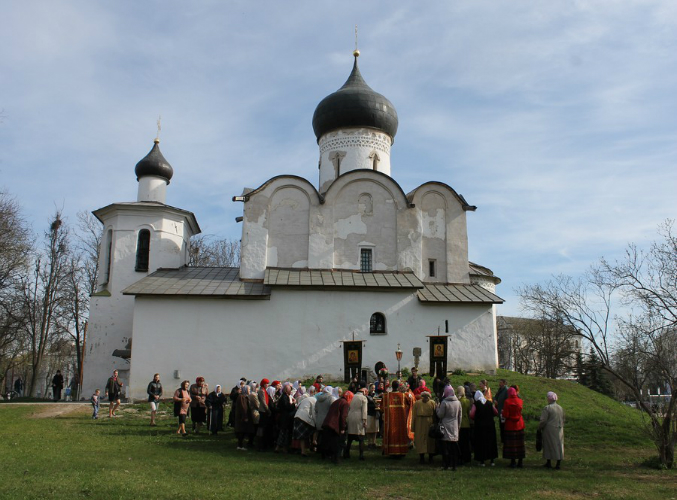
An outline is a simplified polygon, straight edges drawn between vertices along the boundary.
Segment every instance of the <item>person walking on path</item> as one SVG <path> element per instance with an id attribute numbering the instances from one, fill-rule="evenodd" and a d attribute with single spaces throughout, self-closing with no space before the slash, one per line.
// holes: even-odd
<path id="1" fill-rule="evenodd" d="M 184 380 L 181 384 L 180 388 L 175 391 L 173 398 L 175 404 L 174 411 L 174 415 L 178 417 L 179 426 L 177 432 L 179 434 L 185 437 L 187 434 L 185 426 L 187 416 L 189 411 L 191 400 L 189 389 L 190 381 Z"/>
<path id="2" fill-rule="evenodd" d="M 23 382 L 21 378 L 17 378 L 14 384 L 14 389 L 17 394 L 17 397 L 22 397 L 23 395 Z"/>
<path id="3" fill-rule="evenodd" d="M 548 404 L 542 411 L 538 428 L 542 432 L 543 440 L 543 458 L 546 459 L 545 468 L 551 468 L 551 460 L 556 460 L 556 464 L 555 469 L 559 471 L 564 452 L 563 437 L 564 415 L 564 411 L 561 406 L 557 403 L 558 398 L 557 394 L 551 391 L 547 393 Z"/>
<path id="4" fill-rule="evenodd" d="M 98 419 L 98 415 L 100 404 L 100 390 L 96 389 L 94 393 L 92 395 L 90 399 L 90 401 L 92 405 L 93 410 L 92 419 Z"/>
<path id="5" fill-rule="evenodd" d="M 113 374 L 108 380 L 106 387 L 105 394 L 109 401 L 109 419 L 116 416 L 115 412 L 116 412 L 120 405 L 121 392 L 123 384 L 120 380 L 118 376 L 118 370 L 114 370 Z"/>
<path id="6" fill-rule="evenodd" d="M 160 398 L 162 397 L 163 391 L 162 385 L 160 381 L 160 377 L 158 373 L 156 373 L 147 388 L 148 400 L 150 407 L 151 413 L 151 417 L 150 426 L 156 426 L 156 417 L 157 411 L 159 407 Z"/>
<path id="7" fill-rule="evenodd" d="M 64 384 L 64 379 L 62 374 L 60 370 L 57 370 L 52 380 L 53 397 L 54 401 L 59 401 L 61 398 L 61 392 L 63 388 Z"/>

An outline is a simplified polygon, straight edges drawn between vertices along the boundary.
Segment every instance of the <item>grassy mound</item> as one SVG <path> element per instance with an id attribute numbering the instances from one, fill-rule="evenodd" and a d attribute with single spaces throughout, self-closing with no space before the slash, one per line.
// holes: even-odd
<path id="1" fill-rule="evenodd" d="M 439 471 L 440 458 L 432 465 L 418 465 L 418 458 L 412 451 L 402 460 L 386 459 L 377 451 L 367 451 L 366 461 L 348 460 L 334 466 L 316 457 L 237 451 L 233 432 L 229 430 L 216 436 L 193 435 L 183 438 L 176 435 L 176 421 L 171 416 L 171 404 L 162 404 L 158 427 L 148 427 L 148 409 L 145 404 L 125 406 L 117 419 L 107 419 L 107 409 L 102 406 L 102 418 L 93 422 L 88 405 L 74 411 L 47 414 L 60 405 L 0 405 L 4 431 L 0 443 L 0 454 L 3 458 L 1 498 L 165 498 L 178 499 L 229 498 L 285 499 L 322 498 L 360 499 L 403 498 L 524 499 L 545 498 L 677 498 L 677 472 L 659 471 L 642 466 L 642 462 L 655 455 L 653 447 L 640 431 L 642 420 L 637 411 L 571 382 L 526 377 L 509 372 L 500 372 L 496 377 L 470 376 L 453 377 L 454 384 L 487 378 L 495 393 L 499 377 L 519 385 L 524 399 L 527 424 L 527 457 L 524 470 L 507 469 L 507 461 L 499 459 L 496 467 L 462 467 L 455 473 Z M 543 469 L 541 457 L 534 450 L 535 427 L 549 389 L 556 391 L 566 412 L 564 469 L 558 472 Z"/>

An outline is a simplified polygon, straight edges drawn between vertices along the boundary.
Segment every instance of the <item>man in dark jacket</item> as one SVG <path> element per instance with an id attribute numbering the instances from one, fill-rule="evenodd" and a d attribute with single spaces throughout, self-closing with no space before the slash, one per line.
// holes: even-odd
<path id="1" fill-rule="evenodd" d="M 52 385 L 54 401 L 59 401 L 61 397 L 61 392 L 63 388 L 64 384 L 64 379 L 60 371 L 61 370 L 57 370 L 52 380 Z"/>
<path id="2" fill-rule="evenodd" d="M 414 366 L 411 371 L 412 375 L 408 377 L 407 382 L 409 386 L 412 391 L 418 388 L 419 386 L 420 380 L 422 379 L 418 374 L 418 369 Z"/>
<path id="3" fill-rule="evenodd" d="M 508 396 L 507 392 L 506 381 L 505 379 L 499 379 L 499 388 L 494 398 L 494 403 L 497 407 L 499 419 L 500 435 L 501 442 L 503 442 L 504 436 L 504 431 L 505 423 L 502 417 L 502 412 L 504 403 Z"/>

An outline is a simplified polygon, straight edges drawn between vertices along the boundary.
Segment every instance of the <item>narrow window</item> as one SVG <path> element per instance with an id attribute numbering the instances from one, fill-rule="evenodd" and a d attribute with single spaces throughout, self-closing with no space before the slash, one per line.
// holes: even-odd
<path id="1" fill-rule="evenodd" d="M 364 273 L 368 272 L 372 272 L 372 250 L 363 248 L 360 253 L 360 270 Z"/>
<path id="2" fill-rule="evenodd" d="M 340 168 L 342 160 L 346 155 L 346 153 L 341 151 L 334 151 L 329 155 L 329 159 L 333 164 L 335 171 L 335 177 L 340 176 Z"/>
<path id="3" fill-rule="evenodd" d="M 432 259 L 430 259 L 429 262 L 429 274 L 428 272 L 429 277 L 435 277 L 436 275 L 436 261 Z"/>
<path id="4" fill-rule="evenodd" d="M 102 278 L 102 285 L 106 285 L 109 281 L 110 277 L 111 264 L 112 256 L 112 230 L 109 230 L 106 237 L 105 244 L 104 264 L 103 268 L 104 270 Z"/>
<path id="5" fill-rule="evenodd" d="M 150 236 L 150 231 L 146 229 L 142 229 L 139 233 L 138 236 L 135 271 L 140 272 L 147 272 L 149 267 Z"/>
<path id="6" fill-rule="evenodd" d="M 370 334 L 386 334 L 386 330 L 385 317 L 382 313 L 375 313 L 371 316 L 370 323 Z"/>
<path id="7" fill-rule="evenodd" d="M 380 159 L 377 153 L 374 150 L 369 156 L 370 162 L 371 160 L 371 165 L 373 170 L 378 170 L 378 166 Z"/>

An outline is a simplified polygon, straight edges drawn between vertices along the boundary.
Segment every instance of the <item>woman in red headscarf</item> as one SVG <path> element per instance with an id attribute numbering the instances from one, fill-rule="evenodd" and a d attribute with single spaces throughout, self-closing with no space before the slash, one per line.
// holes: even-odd
<path id="1" fill-rule="evenodd" d="M 505 420 L 503 447 L 503 459 L 511 459 L 510 468 L 521 468 L 523 460 L 525 456 L 525 437 L 524 430 L 525 426 L 522 416 L 523 401 L 518 397 L 515 388 L 511 387 L 508 390 L 508 396 L 503 405 L 502 415 Z"/>
<path id="2" fill-rule="evenodd" d="M 426 392 L 430 393 L 430 391 L 426 386 L 426 382 L 424 379 L 420 379 L 418 387 L 413 390 L 413 393 L 417 400 L 420 400 L 422 392 Z"/>

